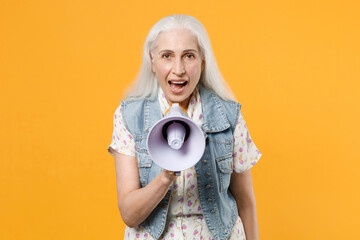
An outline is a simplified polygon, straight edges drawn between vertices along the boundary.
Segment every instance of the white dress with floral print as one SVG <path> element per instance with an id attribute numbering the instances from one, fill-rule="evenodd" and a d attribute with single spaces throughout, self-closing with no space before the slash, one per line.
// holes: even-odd
<path id="1" fill-rule="evenodd" d="M 160 239 L 201 239 L 212 240 L 213 236 L 208 228 L 202 213 L 199 200 L 196 174 L 195 167 L 182 171 L 180 176 L 174 181 L 173 186 L 165 229 Z M 239 173 L 243 172 L 251 168 L 262 156 L 251 139 L 241 112 L 234 132 L 233 171 Z M 132 156 L 136 157 L 135 144 L 131 135 L 125 127 L 121 112 L 121 105 L 116 110 L 114 116 L 114 128 L 111 143 L 108 150 L 112 149 L 121 154 Z M 192 96 L 187 111 L 189 116 L 197 125 L 201 126 L 203 122 L 201 102 L 197 89 Z M 126 227 L 124 239 L 128 240 L 132 239 L 150 240 L 154 239 L 140 226 L 133 228 Z M 245 235 L 243 225 L 239 216 L 228 239 L 233 240 L 245 239 Z M 169 105 L 161 88 L 159 88 L 158 98 L 163 115 L 170 106 Z"/>

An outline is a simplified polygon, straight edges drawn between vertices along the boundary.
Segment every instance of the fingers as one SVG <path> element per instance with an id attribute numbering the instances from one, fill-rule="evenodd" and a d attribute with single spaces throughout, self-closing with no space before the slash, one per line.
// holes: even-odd
<path id="1" fill-rule="evenodd" d="M 176 172 L 167 170 L 163 170 L 165 174 L 165 175 L 172 183 L 177 177 Z"/>

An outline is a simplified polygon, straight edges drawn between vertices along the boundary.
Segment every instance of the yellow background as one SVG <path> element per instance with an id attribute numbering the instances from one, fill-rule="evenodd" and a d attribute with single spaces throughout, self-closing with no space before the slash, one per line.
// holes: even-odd
<path id="1" fill-rule="evenodd" d="M 0 107 L 1 111 L 0 126 L 0 239 L 122 239 L 124 226 L 117 208 L 114 161 L 106 149 L 111 140 L 113 114 L 126 88 L 137 74 L 141 60 L 142 45 L 151 26 L 162 17 L 176 13 L 194 15 L 207 29 L 221 70 L 242 105 L 242 111 L 253 139 L 263 156 L 252 170 L 256 196 L 261 239 L 360 239 L 359 223 L 360 207 L 359 179 L 360 93 L 360 6 L 358 1 L 285 0 L 279 1 L 195 1 L 191 0 L 175 1 L 116 1 L 72 0 L 66 1 L 32 0 L 0 0 Z"/>

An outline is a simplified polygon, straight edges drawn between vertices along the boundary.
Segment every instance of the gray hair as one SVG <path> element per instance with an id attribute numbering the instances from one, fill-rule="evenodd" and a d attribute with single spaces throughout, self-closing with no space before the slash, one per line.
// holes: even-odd
<path id="1" fill-rule="evenodd" d="M 155 75 L 151 69 L 151 61 L 149 53 L 156 47 L 156 40 L 160 33 L 176 29 L 187 29 L 197 38 L 200 51 L 202 57 L 205 61 L 205 67 L 201 75 L 199 82 L 203 84 L 207 88 L 223 99 L 236 100 L 230 88 L 225 81 L 222 76 L 217 65 L 215 57 L 206 31 L 202 24 L 194 17 L 186 15 L 172 15 L 163 18 L 156 23 L 152 28 L 146 38 L 144 46 L 142 63 L 140 71 L 136 80 L 127 95 L 127 97 L 143 98 L 153 98 L 156 96 L 159 85 Z"/>

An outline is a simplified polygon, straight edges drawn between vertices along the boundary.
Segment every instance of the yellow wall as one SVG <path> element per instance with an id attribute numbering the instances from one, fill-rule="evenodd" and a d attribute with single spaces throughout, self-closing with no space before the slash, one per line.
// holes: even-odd
<path id="1" fill-rule="evenodd" d="M 136 75 L 140 65 L 143 42 L 151 26 L 162 17 L 176 13 L 190 14 L 199 19 L 208 30 L 221 71 L 233 89 L 239 102 L 243 104 L 242 111 L 253 139 L 264 156 L 252 170 L 257 203 L 261 239 L 360 239 L 358 227 L 360 211 L 359 175 L 360 159 L 359 131 L 360 113 L 360 22 L 358 1 L 283 0 L 261 1 L 189 1 L 96 1 L 92 0 L 52 1 L 42 0 L 20 1 L 0 0 L 0 107 L 1 111 L 0 126 L 0 239 L 122 239 L 124 226 L 117 209 L 114 162 L 106 149 L 111 140 L 112 117 L 124 90 Z"/>

